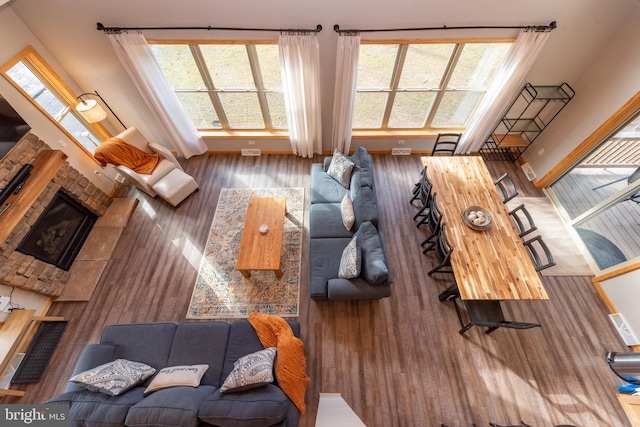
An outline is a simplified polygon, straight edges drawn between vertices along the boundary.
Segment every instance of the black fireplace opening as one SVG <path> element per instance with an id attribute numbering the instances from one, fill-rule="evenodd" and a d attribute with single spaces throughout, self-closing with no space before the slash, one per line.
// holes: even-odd
<path id="1" fill-rule="evenodd" d="M 53 265 L 63 270 L 68 271 L 96 221 L 99 217 L 61 190 L 59 190 L 18 246 L 17 251 Z"/>

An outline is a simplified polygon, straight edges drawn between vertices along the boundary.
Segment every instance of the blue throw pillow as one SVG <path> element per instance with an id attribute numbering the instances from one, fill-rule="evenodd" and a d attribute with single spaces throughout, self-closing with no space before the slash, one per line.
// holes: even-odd
<path id="1" fill-rule="evenodd" d="M 370 222 L 363 222 L 354 235 L 357 239 L 359 245 L 362 249 L 362 259 L 361 272 L 360 276 L 364 278 L 369 284 L 376 285 L 385 283 L 389 274 L 389 270 L 386 264 L 385 259 L 384 251 L 382 247 L 382 242 L 375 226 Z"/>

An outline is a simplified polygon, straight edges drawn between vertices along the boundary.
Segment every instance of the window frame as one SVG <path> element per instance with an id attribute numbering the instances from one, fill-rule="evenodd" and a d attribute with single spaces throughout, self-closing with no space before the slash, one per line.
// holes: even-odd
<path id="1" fill-rule="evenodd" d="M 7 73 L 16 65 L 21 62 L 25 63 L 25 66 L 36 73 L 36 75 L 47 88 L 62 101 L 68 105 L 69 110 L 66 114 L 72 114 L 98 137 L 104 140 L 112 137 L 111 133 L 102 125 L 98 123 L 90 124 L 80 115 L 72 111 L 79 102 L 75 94 L 70 88 L 44 59 L 32 46 L 28 46 L 0 67 L 0 74 L 21 93 L 40 111 L 48 118 L 73 142 L 88 156 L 97 163 L 92 153 L 65 128 L 61 123 L 62 119 L 54 117 L 48 112 L 30 95 L 16 82 Z"/>
<path id="2" fill-rule="evenodd" d="M 281 128 L 273 128 L 268 110 L 266 95 L 270 90 L 264 88 L 262 75 L 259 71 L 258 55 L 255 45 L 278 45 L 278 39 L 219 39 L 213 40 L 191 39 L 148 39 L 147 44 L 152 45 L 186 45 L 192 53 L 195 62 L 215 111 L 221 123 L 221 129 L 196 129 L 203 138 L 212 139 L 242 139 L 253 138 L 263 140 L 274 139 L 289 139 L 289 129 Z M 201 51 L 197 47 L 201 45 L 244 45 L 247 50 L 249 64 L 251 68 L 252 76 L 256 88 L 249 91 L 256 93 L 260 107 L 260 113 L 265 123 L 265 129 L 252 129 L 230 128 L 221 102 L 216 94 L 221 93 L 234 93 L 247 92 L 247 90 L 232 90 L 216 89 L 207 70 Z M 195 93 L 203 91 L 184 91 L 186 93 Z M 173 93 L 182 92 L 178 90 Z"/>
<path id="3" fill-rule="evenodd" d="M 360 92 L 378 92 L 383 91 L 389 93 L 382 119 L 381 128 L 352 128 L 352 137 L 358 139 L 405 137 L 410 138 L 421 138 L 435 136 L 441 133 L 461 133 L 465 131 L 465 127 L 430 127 L 433 119 L 437 112 L 439 104 L 447 92 L 456 92 L 446 89 L 448 83 L 456 70 L 456 66 L 464 49 L 464 45 L 469 44 L 514 43 L 517 38 L 511 37 L 502 37 L 498 38 L 453 38 L 431 39 L 361 39 L 360 45 L 371 44 L 378 44 L 399 45 L 392 74 L 392 79 L 389 89 L 364 90 Z M 442 77 L 440 87 L 436 89 L 408 91 L 404 90 L 398 90 L 398 85 L 402 73 L 402 69 L 408 48 L 412 44 L 455 44 L 447 65 Z M 389 128 L 388 123 L 394 103 L 395 96 L 399 93 L 424 92 L 437 92 L 432 107 L 422 128 Z"/>

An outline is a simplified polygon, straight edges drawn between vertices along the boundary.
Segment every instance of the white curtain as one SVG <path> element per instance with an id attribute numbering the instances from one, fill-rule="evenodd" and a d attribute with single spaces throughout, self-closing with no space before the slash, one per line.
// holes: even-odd
<path id="1" fill-rule="evenodd" d="M 522 89 L 526 75 L 545 43 L 550 33 L 537 31 L 533 29 L 525 29 L 519 36 L 509 51 L 504 63 L 493 80 L 478 108 L 475 112 L 461 138 L 455 154 L 465 154 L 477 152 L 481 149 L 498 122 L 509 106 L 516 92 Z"/>
<path id="2" fill-rule="evenodd" d="M 338 38 L 336 69 L 336 80 L 334 97 L 332 139 L 333 148 L 336 148 L 343 153 L 349 153 L 352 134 L 353 114 L 355 105 L 358 69 L 358 65 L 360 41 L 360 35 L 349 35 L 345 33 L 341 33 Z"/>
<path id="3" fill-rule="evenodd" d="M 118 57 L 127 71 L 155 117 L 157 126 L 164 131 L 178 152 L 186 158 L 206 153 L 207 147 L 189 118 L 162 72 L 150 48 L 142 34 L 107 34 Z"/>
<path id="4" fill-rule="evenodd" d="M 304 157 L 312 157 L 316 153 L 322 153 L 321 105 L 320 94 L 320 67 L 318 38 L 316 34 L 281 34 L 278 40 L 280 64 L 283 82 L 283 88 L 291 146 L 294 154 Z"/>

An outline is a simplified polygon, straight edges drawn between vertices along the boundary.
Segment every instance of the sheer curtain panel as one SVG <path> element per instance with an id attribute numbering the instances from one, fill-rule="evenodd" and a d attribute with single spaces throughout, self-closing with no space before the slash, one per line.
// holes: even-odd
<path id="1" fill-rule="evenodd" d="M 164 131 L 178 152 L 186 158 L 206 153 L 207 147 L 189 118 L 163 74 L 152 53 L 150 48 L 142 34 L 134 34 L 123 33 L 119 34 L 107 34 L 117 55 L 157 120 L 157 126 Z"/>
<path id="2" fill-rule="evenodd" d="M 322 153 L 321 105 L 320 101 L 319 48 L 318 38 L 316 34 L 292 34 L 282 33 L 278 40 L 280 64 L 289 132 L 292 149 L 294 154 L 304 157 L 312 157 L 316 153 Z"/>
<path id="3" fill-rule="evenodd" d="M 352 134 L 353 115 L 355 104 L 358 70 L 358 65 L 360 41 L 360 35 L 351 35 L 347 33 L 341 33 L 338 38 L 336 69 L 336 81 L 334 97 L 332 139 L 333 148 L 336 148 L 343 153 L 349 153 Z"/>
<path id="4" fill-rule="evenodd" d="M 534 27 L 523 30 L 511 48 L 504 63 L 494 78 L 478 108 L 473 115 L 457 147 L 456 154 L 466 154 L 478 152 L 484 144 L 514 97 L 516 92 L 522 89 L 526 75 L 545 43 L 550 33 L 546 31 L 536 31 Z"/>

